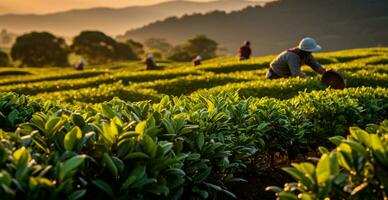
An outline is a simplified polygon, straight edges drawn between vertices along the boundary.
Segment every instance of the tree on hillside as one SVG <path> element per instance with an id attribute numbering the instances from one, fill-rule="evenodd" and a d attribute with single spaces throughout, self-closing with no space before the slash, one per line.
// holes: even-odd
<path id="1" fill-rule="evenodd" d="M 116 41 L 110 37 L 101 32 L 95 31 L 82 31 L 79 35 L 75 37 L 71 46 L 74 52 L 84 57 L 89 63 L 94 64 L 99 64 L 109 62 L 114 60 L 115 50 Z"/>
<path id="2" fill-rule="evenodd" d="M 130 39 L 125 42 L 125 43 L 129 45 L 134 52 L 139 56 L 137 57 L 141 57 L 145 53 L 144 49 L 144 45 L 141 43 L 131 39 Z"/>
<path id="3" fill-rule="evenodd" d="M 130 46 L 122 43 L 119 43 L 112 38 L 101 32 L 97 31 L 84 31 L 74 38 L 73 43 L 71 47 L 74 51 L 76 53 L 82 56 L 87 59 L 89 63 L 96 64 L 102 64 L 118 60 L 128 60 L 137 59 L 136 55 L 133 51 Z"/>
<path id="4" fill-rule="evenodd" d="M 4 52 L 0 51 L 0 67 L 5 67 L 9 65 L 9 60 L 8 55 Z"/>
<path id="5" fill-rule="evenodd" d="M 174 47 L 168 52 L 167 59 L 180 62 L 184 62 L 189 61 L 193 59 L 193 55 L 189 52 L 188 45 L 184 45 L 184 44 L 182 45 L 178 45 Z"/>
<path id="6" fill-rule="evenodd" d="M 193 59 L 195 57 L 199 55 L 204 59 L 208 59 L 216 57 L 217 54 L 218 44 L 217 42 L 209 38 L 204 35 L 198 35 L 188 40 L 185 44 L 179 45 L 175 47 L 169 52 L 168 57 L 170 59 L 176 61 L 189 61 Z"/>
<path id="7" fill-rule="evenodd" d="M 8 32 L 6 29 L 2 29 L 0 32 L 0 44 L 3 46 L 10 47 L 15 40 L 17 36 L 16 35 L 16 34 Z"/>
<path id="8" fill-rule="evenodd" d="M 22 66 L 29 66 L 33 67 L 46 66 L 68 66 L 68 57 L 69 51 L 64 39 L 55 36 L 50 33 L 46 32 L 31 32 L 18 37 L 15 43 L 12 47 L 11 52 L 11 56 L 14 61 L 19 61 Z"/>
<path id="9" fill-rule="evenodd" d="M 115 48 L 115 60 L 135 60 L 139 59 L 139 57 L 131 47 L 131 46 L 125 43 L 116 43 Z"/>
<path id="10" fill-rule="evenodd" d="M 2 29 L 0 33 L 0 44 L 2 44 L 6 45 L 11 43 L 12 42 L 12 38 L 11 37 L 8 33 L 6 29 Z"/>
<path id="11" fill-rule="evenodd" d="M 144 43 L 148 48 L 148 49 L 156 51 L 154 50 L 156 50 L 162 53 L 165 53 L 171 50 L 173 46 L 165 39 L 161 38 L 148 38 Z"/>
<path id="12" fill-rule="evenodd" d="M 218 43 L 215 41 L 202 34 L 200 35 L 198 35 L 188 40 L 188 49 L 193 56 L 201 55 L 203 59 L 207 59 L 216 57 L 216 53 L 218 48 Z"/>

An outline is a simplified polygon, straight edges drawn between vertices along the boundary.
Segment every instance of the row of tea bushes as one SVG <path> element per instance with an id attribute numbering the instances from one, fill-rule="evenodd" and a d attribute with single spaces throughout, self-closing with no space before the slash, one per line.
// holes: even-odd
<path id="1" fill-rule="evenodd" d="M 155 90 L 123 85 L 124 84 L 120 81 L 112 84 L 103 84 L 96 87 L 85 88 L 70 90 L 37 94 L 39 95 L 34 96 L 34 99 L 40 99 L 60 101 L 61 102 L 71 104 L 79 104 L 77 103 L 88 104 L 98 103 L 100 102 L 109 101 L 116 97 L 126 101 L 133 101 L 131 102 L 148 100 L 151 101 L 159 101 L 162 97 Z"/>
<path id="2" fill-rule="evenodd" d="M 249 166 L 256 166 L 258 171 L 264 171 L 273 166 L 271 155 L 280 153 L 291 158 L 299 153 L 313 150 L 319 145 L 328 143 L 327 138 L 336 135 L 345 135 L 347 127 L 354 125 L 364 126 L 369 123 L 380 121 L 387 117 L 388 89 L 359 88 L 340 91 L 329 90 L 302 94 L 289 100 L 280 100 L 267 98 L 259 99 L 254 98 L 242 99 L 236 93 L 202 96 L 163 97 L 159 103 L 140 102 L 132 103 L 116 99 L 110 102 L 81 108 L 67 108 L 49 101 L 40 103 L 12 93 L 1 93 L 0 113 L 8 120 L 9 116 L 9 106 L 35 109 L 25 113 L 20 113 L 17 123 L 21 123 L 16 130 L 7 123 L 0 133 L 0 193 L 3 198 L 32 199 L 44 198 L 49 199 L 67 198 L 72 199 L 86 198 L 91 199 L 121 198 L 142 199 L 199 199 L 214 197 L 218 192 L 234 197 L 226 185 L 232 182 L 245 181 L 234 175 L 244 171 Z"/>
<path id="3" fill-rule="evenodd" d="M 205 94 L 209 93 L 213 94 L 217 94 L 223 91 L 239 91 L 240 96 L 249 97 L 251 96 L 256 97 L 270 97 L 282 99 L 286 99 L 291 98 L 295 96 L 301 92 L 308 92 L 316 90 L 323 90 L 324 87 L 318 77 L 310 77 L 305 79 L 297 78 L 266 80 L 261 79 L 252 81 L 233 83 L 229 83 L 225 85 L 218 86 L 208 89 L 202 89 L 195 92 L 194 94 Z M 351 88 L 354 87 L 381 87 L 388 88 L 388 73 L 376 73 L 370 72 L 366 70 L 361 70 L 355 73 L 351 72 L 340 72 L 344 77 L 346 81 L 347 87 Z"/>
<path id="4" fill-rule="evenodd" d="M 196 75 L 203 73 L 199 72 L 190 70 L 185 70 L 175 71 L 167 70 L 159 72 L 158 71 L 142 72 L 129 72 L 109 73 L 105 73 L 99 76 L 87 77 L 88 73 L 85 73 L 85 77 L 80 77 L 71 79 L 65 78 L 59 78 L 59 80 L 41 81 L 38 79 L 31 80 L 17 84 L 11 85 L 6 85 L 0 86 L 0 92 L 6 92 L 10 91 L 23 94 L 30 95 L 36 95 L 41 93 L 80 89 L 86 88 L 95 87 L 101 84 L 111 84 L 120 81 L 126 84 L 134 82 L 149 82 L 157 80 L 170 79 L 183 76 Z M 49 79 L 54 78 L 57 76 L 48 76 L 41 79 Z M 79 74 L 75 74 L 75 75 L 79 76 Z"/>

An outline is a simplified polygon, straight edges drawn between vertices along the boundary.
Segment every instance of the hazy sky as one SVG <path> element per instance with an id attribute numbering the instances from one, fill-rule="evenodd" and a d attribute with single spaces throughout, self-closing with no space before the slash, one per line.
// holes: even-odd
<path id="1" fill-rule="evenodd" d="M 9 13 L 48 13 L 67 10 L 71 9 L 75 9 L 97 7 L 121 7 L 137 5 L 142 5 L 153 4 L 163 2 L 169 0 L 0 0 L 0 14 Z M 192 0 L 194 1 L 205 2 L 210 0 Z"/>

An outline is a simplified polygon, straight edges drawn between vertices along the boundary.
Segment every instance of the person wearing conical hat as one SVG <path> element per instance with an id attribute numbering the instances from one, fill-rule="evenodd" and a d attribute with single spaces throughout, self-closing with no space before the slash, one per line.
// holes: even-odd
<path id="1" fill-rule="evenodd" d="M 195 57 L 192 61 L 192 62 L 194 66 L 198 66 L 201 65 L 202 61 L 202 57 L 199 55 Z"/>
<path id="2" fill-rule="evenodd" d="M 79 63 L 74 66 L 74 69 L 79 70 L 83 70 L 84 69 L 85 61 L 81 58 L 79 62 Z"/>
<path id="3" fill-rule="evenodd" d="M 301 67 L 306 64 L 312 68 L 316 73 L 322 74 L 326 72 L 326 69 L 313 57 L 312 53 L 320 51 L 322 49 L 313 38 L 306 37 L 302 39 L 297 47 L 291 48 L 279 54 L 270 64 L 270 68 L 266 76 L 267 79 L 273 79 L 287 77 L 300 77 L 304 78 L 307 76 L 301 71 Z"/>
<path id="4" fill-rule="evenodd" d="M 145 63 L 146 65 L 146 70 L 151 70 L 156 69 L 157 66 L 153 59 L 154 58 L 153 54 L 149 53 L 150 54 L 147 54 Z"/>

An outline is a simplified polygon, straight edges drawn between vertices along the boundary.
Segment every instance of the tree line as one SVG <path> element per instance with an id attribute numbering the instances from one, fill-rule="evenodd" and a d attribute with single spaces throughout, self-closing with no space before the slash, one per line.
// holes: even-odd
<path id="1" fill-rule="evenodd" d="M 11 57 L 14 63 L 18 66 L 25 67 L 25 66 L 34 67 L 55 66 L 62 67 L 69 66 L 69 55 L 73 53 L 80 56 L 90 64 L 104 64 L 119 61 L 123 61 L 138 60 L 142 58 L 145 53 L 153 53 L 157 59 L 167 59 L 175 61 L 189 61 L 200 54 L 204 59 L 215 58 L 218 47 L 218 43 L 204 35 L 198 35 L 191 38 L 184 43 L 175 46 L 171 44 L 166 40 L 161 38 L 152 38 L 148 39 L 142 43 L 129 39 L 125 41 L 118 41 L 100 31 L 83 31 L 73 39 L 72 44 L 68 45 L 63 38 L 54 35 L 48 32 L 30 32 L 17 37 L 15 42 L 10 50 L 10 55 L 8 56 L 7 53 L 0 51 L 0 66 L 9 66 L 11 62 L 9 56 Z M 145 49 L 146 45 L 147 51 Z"/>

